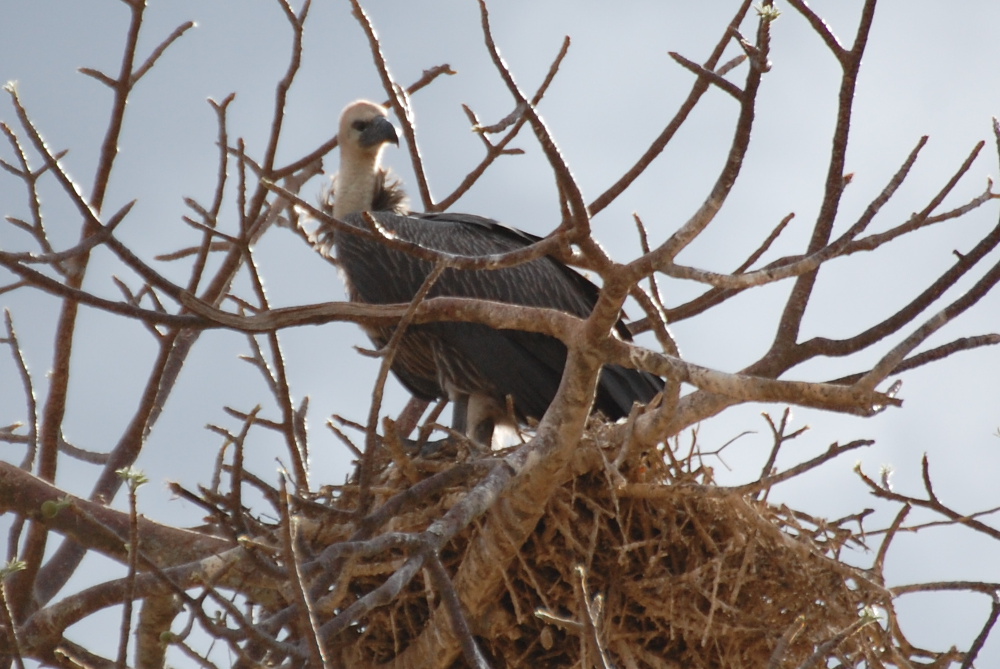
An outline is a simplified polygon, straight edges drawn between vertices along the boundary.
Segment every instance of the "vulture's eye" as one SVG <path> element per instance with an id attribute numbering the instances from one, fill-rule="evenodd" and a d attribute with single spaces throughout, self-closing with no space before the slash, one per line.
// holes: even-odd
<path id="1" fill-rule="evenodd" d="M 368 126 L 368 122 L 363 120 L 357 120 L 352 123 L 352 128 L 360 132 L 365 130 Z"/>

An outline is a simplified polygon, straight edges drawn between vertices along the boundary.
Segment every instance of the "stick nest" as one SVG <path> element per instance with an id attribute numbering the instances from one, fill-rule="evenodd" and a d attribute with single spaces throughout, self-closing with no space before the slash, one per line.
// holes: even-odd
<path id="1" fill-rule="evenodd" d="M 836 658 L 845 666 L 881 666 L 895 652 L 884 624 L 865 616 L 866 607 L 891 604 L 878 574 L 848 566 L 838 557 L 846 544 L 860 539 L 843 527 L 834 527 L 762 500 L 760 495 L 738 495 L 713 485 L 711 471 L 694 455 L 678 462 L 669 449 L 634 454 L 615 466 L 610 428 L 594 424 L 577 450 L 570 479 L 555 490 L 534 530 L 510 557 L 496 596 L 484 615 L 468 620 L 477 641 L 493 667 L 665 667 L 704 668 L 823 667 Z M 341 657 L 363 664 L 377 664 L 395 659 L 424 629 L 441 600 L 426 571 L 421 571 L 391 603 L 376 609 L 334 642 Z M 375 560 L 347 560 L 343 569 L 340 609 L 383 583 L 407 558 L 401 552 Z M 419 532 L 444 515 L 474 483 L 452 487 L 395 516 L 384 531 Z M 396 463 L 384 462 L 372 487 L 377 505 L 412 486 L 413 471 L 424 477 L 453 463 L 417 461 L 407 477 Z M 481 525 L 473 522 L 448 545 L 441 558 L 449 574 L 455 575 Z M 349 485 L 337 492 L 337 506 L 350 505 L 358 487 Z M 461 656 L 453 666 L 466 666 Z M 325 544 L 337 538 L 325 534 Z"/>

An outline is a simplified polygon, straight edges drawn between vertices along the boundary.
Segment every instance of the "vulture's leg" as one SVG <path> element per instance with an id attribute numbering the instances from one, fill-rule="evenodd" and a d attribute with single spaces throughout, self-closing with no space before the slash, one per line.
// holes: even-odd
<path id="1" fill-rule="evenodd" d="M 503 417 L 503 408 L 492 396 L 476 393 L 469 396 L 466 402 L 467 406 L 466 412 L 467 420 L 466 433 L 473 441 L 487 450 L 492 450 L 494 431 L 498 421 Z M 456 413 L 458 410 L 458 405 L 456 405 Z"/>
<path id="2" fill-rule="evenodd" d="M 470 396 L 467 394 L 458 394 L 451 398 L 453 414 L 452 421 L 452 428 L 455 432 L 468 435 L 469 415 L 469 404 Z"/>
<path id="3" fill-rule="evenodd" d="M 452 398 L 453 410 L 452 429 L 457 433 L 466 435 L 479 450 L 489 452 L 492 448 L 492 441 L 495 422 L 493 417 L 495 402 L 486 395 L 461 393 L 456 395 Z"/>

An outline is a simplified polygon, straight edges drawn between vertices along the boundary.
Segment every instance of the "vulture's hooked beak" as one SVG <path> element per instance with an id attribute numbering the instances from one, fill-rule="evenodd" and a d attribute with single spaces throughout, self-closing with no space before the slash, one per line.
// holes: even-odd
<path id="1" fill-rule="evenodd" d="M 360 136 L 360 142 L 363 147 L 373 147 L 378 146 L 384 143 L 390 142 L 398 146 L 399 142 L 397 130 L 393 124 L 385 117 L 376 117 L 362 132 Z"/>

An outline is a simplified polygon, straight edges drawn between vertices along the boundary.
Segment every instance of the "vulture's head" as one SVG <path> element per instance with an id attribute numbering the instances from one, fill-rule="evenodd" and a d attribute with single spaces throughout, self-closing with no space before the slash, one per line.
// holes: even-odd
<path id="1" fill-rule="evenodd" d="M 339 129 L 339 142 L 342 154 L 376 159 L 381 150 L 386 143 L 399 144 L 396 128 L 387 118 L 386 108 L 368 101 L 360 100 L 349 104 L 342 112 Z"/>
<path id="2" fill-rule="evenodd" d="M 385 172 L 379 165 L 382 150 L 387 143 L 399 144 L 396 129 L 387 117 L 387 109 L 369 101 L 359 100 L 348 105 L 341 114 L 338 137 L 341 154 L 340 170 L 333 185 L 333 215 L 341 219 L 347 215 L 377 207 L 377 197 L 385 188 Z"/>

